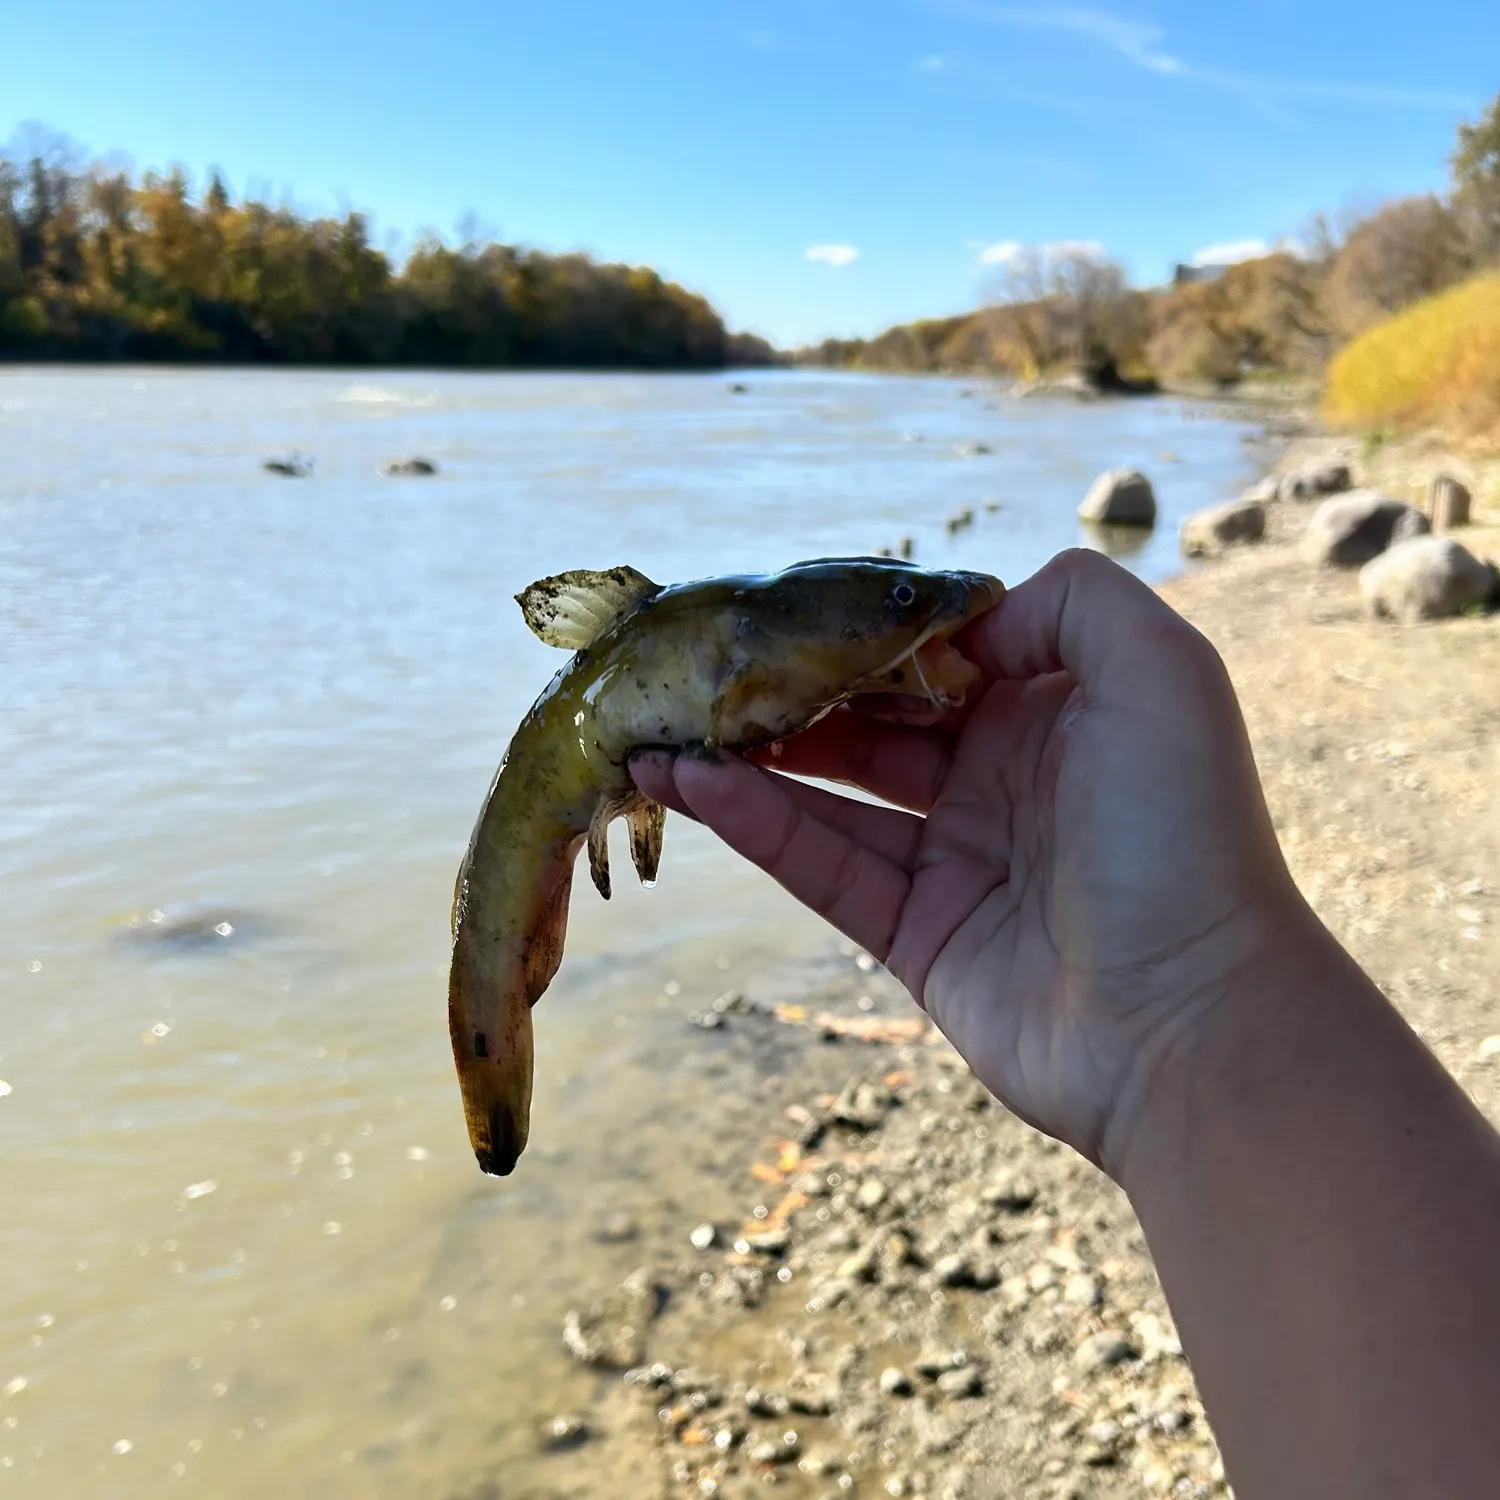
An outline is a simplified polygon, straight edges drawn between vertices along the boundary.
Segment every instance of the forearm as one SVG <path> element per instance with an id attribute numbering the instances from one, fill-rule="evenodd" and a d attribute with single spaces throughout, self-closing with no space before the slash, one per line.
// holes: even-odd
<path id="1" fill-rule="evenodd" d="M 1221 1005 L 1193 1051 L 1165 1064 L 1119 1173 L 1139 1213 L 1240 1500 L 1374 1500 L 1477 1495 L 1494 1488 L 1500 1462 L 1500 1138 L 1349 958 L 1310 919 L 1293 944 Z"/>

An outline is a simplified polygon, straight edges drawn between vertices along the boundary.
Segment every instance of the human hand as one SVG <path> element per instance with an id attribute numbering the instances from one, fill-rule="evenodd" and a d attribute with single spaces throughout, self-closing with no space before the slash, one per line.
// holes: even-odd
<path id="1" fill-rule="evenodd" d="M 1221 1001 L 1247 993 L 1241 981 L 1293 928 L 1315 923 L 1291 882 L 1270 823 L 1236 698 L 1218 655 L 1198 632 L 1132 575 L 1095 552 L 1065 551 L 964 631 L 955 641 L 985 675 L 964 708 L 931 728 L 885 723 L 847 707 L 756 758 L 786 772 L 855 785 L 896 806 L 871 806 L 732 758 L 717 763 L 645 750 L 631 761 L 636 784 L 653 798 L 698 819 L 818 913 L 885 962 L 993 1092 L 1019 1116 L 1068 1143 L 1118 1177 L 1144 1107 L 1165 1066 L 1191 1070 L 1195 1042 Z"/>

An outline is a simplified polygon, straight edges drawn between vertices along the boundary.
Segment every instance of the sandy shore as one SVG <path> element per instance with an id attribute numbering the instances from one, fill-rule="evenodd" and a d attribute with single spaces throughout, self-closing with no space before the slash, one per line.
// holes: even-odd
<path id="1" fill-rule="evenodd" d="M 797 1496 L 1064 1497 L 1228 1493 L 1216 1450 L 1136 1222 L 1122 1195 L 1096 1171 L 997 1107 L 936 1035 L 917 1036 L 909 1000 L 866 956 L 849 951 L 844 970 L 796 1012 L 725 1001 L 710 1027 L 746 1030 L 806 1027 L 806 1044 L 777 1076 L 760 1079 L 759 1138 L 738 1137 L 744 1220 L 701 1225 L 684 1182 L 677 1231 L 628 1246 L 636 1271 L 619 1286 L 583 1287 L 556 1354 L 598 1372 L 590 1403 L 538 1432 L 548 1487 L 524 1493 L 557 1496 Z M 1353 574 L 1318 573 L 1298 559 L 1293 544 L 1311 507 L 1275 504 L 1267 541 L 1174 579 L 1163 591 L 1223 652 L 1242 698 L 1277 827 L 1297 878 L 1313 905 L 1493 1119 L 1500 1113 L 1500 1015 L 1500 617 L 1467 618 L 1407 629 L 1365 619 Z M 1415 444 L 1367 453 L 1340 439 L 1299 441 L 1282 466 L 1329 455 L 1353 461 L 1359 479 L 1413 499 L 1450 457 Z M 1500 492 L 1494 471 L 1470 471 L 1480 511 L 1462 540 L 1481 555 L 1500 556 Z M 473 1497 L 518 1492 L 476 1475 Z M 886 1018 L 885 1041 L 848 1034 Z"/>

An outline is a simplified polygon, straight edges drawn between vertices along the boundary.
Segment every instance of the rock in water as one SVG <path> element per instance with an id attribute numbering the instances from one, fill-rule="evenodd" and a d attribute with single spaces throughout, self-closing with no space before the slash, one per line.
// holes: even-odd
<path id="1" fill-rule="evenodd" d="M 1256 500 L 1242 498 L 1209 508 L 1186 519 L 1182 524 L 1180 538 L 1183 553 L 1190 557 L 1208 556 L 1237 544 L 1262 540 L 1265 531 L 1266 517 L 1264 504 Z"/>
<path id="2" fill-rule="evenodd" d="M 629 1276 L 616 1290 L 584 1310 L 569 1310 L 564 1321 L 563 1344 L 571 1356 L 580 1363 L 592 1367 L 624 1370 L 641 1363 L 648 1329 L 663 1301 L 662 1292 L 644 1267 Z"/>
<path id="3" fill-rule="evenodd" d="M 437 474 L 437 466 L 433 461 L 420 457 L 390 460 L 381 463 L 379 472 L 385 477 L 429 477 Z"/>
<path id="4" fill-rule="evenodd" d="M 1346 492 L 1352 488 L 1352 476 L 1348 464 L 1336 463 L 1305 468 L 1288 474 L 1281 479 L 1277 491 L 1279 498 L 1292 501 L 1304 501 Z"/>
<path id="5" fill-rule="evenodd" d="M 1314 512 L 1301 546 L 1306 559 L 1323 567 L 1359 568 L 1397 542 L 1426 534 L 1431 530 L 1427 518 L 1412 506 L 1372 491 L 1362 489 L 1322 502 Z"/>
<path id="6" fill-rule="evenodd" d="M 1370 613 L 1378 618 L 1390 618 L 1405 624 L 1453 616 L 1468 608 L 1500 602 L 1500 573 L 1493 564 L 1480 561 L 1452 537 L 1420 536 L 1395 544 L 1363 567 L 1360 574 L 1360 592 Z"/>
<path id="7" fill-rule="evenodd" d="M 1439 533 L 1470 524 L 1471 495 L 1467 487 L 1452 477 L 1439 475 L 1429 485 L 1427 515 L 1434 531 Z"/>
<path id="8" fill-rule="evenodd" d="M 1101 473 L 1090 488 L 1078 512 L 1080 519 L 1097 524 L 1148 527 L 1154 526 L 1156 515 L 1156 501 L 1150 481 L 1137 470 L 1124 468 Z"/>

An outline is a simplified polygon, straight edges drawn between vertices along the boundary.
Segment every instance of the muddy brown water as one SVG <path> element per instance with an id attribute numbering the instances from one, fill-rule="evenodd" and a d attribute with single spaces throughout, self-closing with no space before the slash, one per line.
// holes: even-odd
<path id="1" fill-rule="evenodd" d="M 557 1327 L 571 1295 L 631 1266 L 617 1214 L 647 1229 L 731 1214 L 730 1141 L 696 1126 L 727 1098 L 752 1100 L 775 1051 L 687 1026 L 684 1013 L 734 986 L 767 1000 L 794 998 L 839 958 L 830 936 L 700 831 L 672 820 L 658 889 L 621 888 L 607 907 L 579 883 L 565 964 L 538 1014 L 538 1089 L 532 1144 L 512 1179 L 485 1180 L 468 1153 L 443 1023 L 447 922 L 455 866 L 508 733 L 561 659 L 526 634 L 511 595 L 542 573 L 628 561 L 664 582 L 915 541 L 918 561 L 1023 575 L 1077 535 L 1076 501 L 1099 468 L 1136 462 L 1157 478 L 1163 524 L 1128 564 L 1154 576 L 1173 567 L 1179 516 L 1230 493 L 1253 467 L 1242 423 L 1198 421 L 1180 403 L 1015 402 L 958 382 L 752 372 L 734 397 L 723 377 L 518 376 L 38 369 L 0 369 L 0 1118 L 5 1223 L 0 1229 L 0 1493 L 74 1497 L 447 1495 L 488 1464 L 508 1494 L 533 1492 L 537 1419 L 582 1400 L 590 1381 L 561 1355 Z M 380 461 L 415 454 L 437 461 L 432 479 L 379 478 Z M 293 451 L 314 456 L 308 478 L 278 478 L 260 464 Z M 951 537 L 945 519 L 967 507 L 976 523 Z"/>

